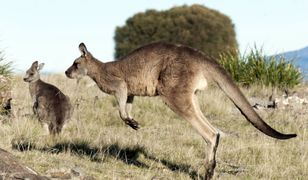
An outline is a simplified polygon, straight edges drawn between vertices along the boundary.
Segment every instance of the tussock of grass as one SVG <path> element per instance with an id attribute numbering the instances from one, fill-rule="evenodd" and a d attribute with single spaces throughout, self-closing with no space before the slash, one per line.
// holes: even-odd
<path id="1" fill-rule="evenodd" d="M 0 50 L 0 75 L 6 77 L 11 75 L 12 73 L 12 62 L 10 61 L 6 61 L 4 54 L 4 52 Z"/>
<path id="2" fill-rule="evenodd" d="M 43 174 L 49 169 L 65 167 L 73 167 L 78 166 L 88 174 L 98 179 L 195 179 L 202 178 L 204 174 L 204 161 L 206 157 L 207 147 L 204 141 L 190 125 L 166 107 L 159 98 L 148 98 L 136 97 L 133 107 L 133 114 L 135 118 L 141 125 L 141 129 L 136 131 L 125 125 L 119 117 L 117 106 L 114 98 L 101 92 L 89 79 L 83 79 L 77 85 L 75 80 L 70 80 L 61 75 L 51 75 L 43 79 L 56 85 L 66 94 L 70 96 L 75 108 L 71 121 L 67 123 L 60 136 L 50 137 L 45 129 L 32 116 L 31 101 L 28 90 L 28 84 L 24 83 L 20 77 L 15 77 L 13 96 L 13 116 L 10 121 L 4 122 L 0 125 L 0 147 L 10 151 L 22 161 Z M 272 126 L 282 132 L 297 133 L 299 137 L 286 141 L 281 141 L 265 136 L 249 124 L 223 93 L 215 87 L 210 86 L 208 90 L 198 93 L 201 109 L 212 124 L 227 134 L 221 140 L 217 155 L 218 162 L 214 179 L 303 179 L 308 176 L 308 144 L 307 107 L 300 113 L 293 111 L 279 110 L 272 112 L 259 111 L 260 115 Z M 272 90 L 255 88 L 256 89 L 243 89 L 245 93 L 254 96 L 267 96 Z"/>
<path id="3" fill-rule="evenodd" d="M 247 53 L 243 55 L 233 54 L 225 54 L 221 55 L 220 60 L 221 65 L 229 72 L 235 81 L 242 85 L 246 86 L 259 85 L 267 87 L 271 87 L 283 89 L 293 88 L 294 87 L 302 82 L 303 76 L 299 68 L 296 67 L 293 62 L 296 60 L 292 59 L 288 59 L 283 56 L 266 56 L 263 52 L 262 47 L 260 50 L 256 46 Z"/>

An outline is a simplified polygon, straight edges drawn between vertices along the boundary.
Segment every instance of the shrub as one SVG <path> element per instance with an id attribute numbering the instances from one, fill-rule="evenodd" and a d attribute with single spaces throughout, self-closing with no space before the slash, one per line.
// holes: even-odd
<path id="1" fill-rule="evenodd" d="M 292 88 L 297 85 L 302 81 L 302 75 L 299 69 L 295 67 L 293 63 L 294 59 L 287 59 L 283 56 L 266 56 L 261 49 L 255 47 L 247 54 L 241 55 L 223 54 L 221 55 L 220 62 L 225 69 L 229 72 L 235 81 L 242 85 L 247 86 L 255 85 L 255 84 L 268 87 L 272 87 L 281 89 L 285 89 Z"/>
<path id="2" fill-rule="evenodd" d="M 176 7 L 163 11 L 149 10 L 143 13 L 137 13 L 132 17 L 128 18 L 124 26 L 116 28 L 115 37 L 115 57 L 118 58 L 125 55 L 136 48 L 149 43 L 158 41 L 172 43 L 178 43 L 190 46 L 200 50 L 218 59 L 220 53 L 227 53 L 231 52 L 236 53 L 237 43 L 233 24 L 229 17 L 217 11 L 205 7 L 201 5 L 193 5 L 191 6 L 182 6 Z"/>
<path id="3" fill-rule="evenodd" d="M 12 62 L 5 62 L 4 54 L 3 51 L 0 51 L 0 75 L 3 76 L 7 77 L 11 75 L 12 71 Z"/>

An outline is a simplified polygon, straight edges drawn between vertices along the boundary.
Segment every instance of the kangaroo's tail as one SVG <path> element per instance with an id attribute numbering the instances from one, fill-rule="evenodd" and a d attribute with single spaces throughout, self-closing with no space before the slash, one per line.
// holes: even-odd
<path id="1" fill-rule="evenodd" d="M 292 138 L 298 136 L 295 134 L 283 134 L 277 131 L 264 122 L 261 117 L 257 114 L 248 101 L 229 75 L 219 64 L 215 62 L 211 62 L 211 66 L 213 66 L 213 70 L 210 71 L 211 74 L 213 79 L 218 85 L 226 94 L 240 111 L 251 124 L 259 130 L 265 134 L 271 137 L 279 139 L 287 139 Z"/>

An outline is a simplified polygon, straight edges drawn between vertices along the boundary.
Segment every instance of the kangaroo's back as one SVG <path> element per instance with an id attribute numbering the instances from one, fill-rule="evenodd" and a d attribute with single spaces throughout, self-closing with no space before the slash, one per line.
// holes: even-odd
<path id="1" fill-rule="evenodd" d="M 192 81 L 195 73 L 197 77 L 203 66 L 201 61 L 202 55 L 198 50 L 181 45 L 177 45 L 165 43 L 153 43 L 137 49 L 116 61 L 105 64 L 106 68 L 105 69 L 106 74 L 117 74 L 120 78 L 124 79 L 128 87 L 128 92 L 135 95 L 144 96 L 154 96 L 158 95 L 157 87 L 167 83 L 170 85 L 182 83 L 184 81 Z"/>

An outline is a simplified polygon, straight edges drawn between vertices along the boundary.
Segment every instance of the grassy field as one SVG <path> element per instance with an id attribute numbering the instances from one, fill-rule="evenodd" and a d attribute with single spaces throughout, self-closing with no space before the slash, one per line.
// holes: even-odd
<path id="1" fill-rule="evenodd" d="M 200 135 L 184 120 L 180 118 L 165 106 L 159 98 L 137 97 L 134 102 L 133 115 L 141 126 L 140 130 L 136 131 L 125 125 L 120 118 L 114 97 L 104 94 L 88 79 L 83 79 L 78 85 L 75 80 L 70 80 L 61 75 L 44 76 L 42 79 L 58 86 L 64 93 L 70 97 L 75 109 L 73 117 L 59 137 L 51 138 L 43 127 L 32 116 L 32 103 L 28 90 L 28 84 L 22 81 L 20 76 L 15 77 L 13 93 L 13 117 L 9 119 L 1 116 L 0 135 L 0 147 L 7 150 L 16 156 L 23 162 L 44 175 L 49 169 L 58 168 L 69 168 L 77 166 L 87 174 L 97 179 L 201 179 L 204 174 L 204 163 L 207 147 Z M 299 109 L 293 109 L 269 111 L 260 111 L 261 116 L 273 127 L 280 131 L 287 133 L 297 133 L 298 137 L 291 140 L 281 141 L 265 136 L 249 124 L 223 93 L 215 87 L 211 87 L 207 90 L 198 94 L 203 112 L 213 125 L 227 134 L 221 138 L 217 154 L 217 163 L 214 179 L 306 179 L 308 175 L 308 110 L 307 105 Z M 262 96 L 269 95 L 269 90 L 257 88 L 244 91 L 247 96 L 257 95 Z"/>

